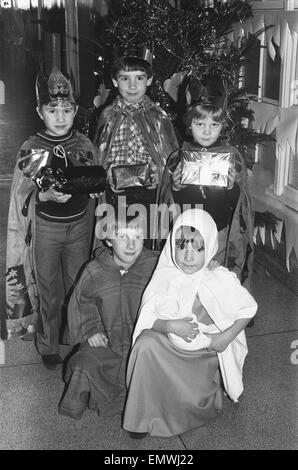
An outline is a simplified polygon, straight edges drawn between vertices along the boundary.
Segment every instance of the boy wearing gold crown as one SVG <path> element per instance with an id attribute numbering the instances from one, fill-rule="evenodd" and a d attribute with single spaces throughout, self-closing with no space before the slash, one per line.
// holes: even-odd
<path id="1" fill-rule="evenodd" d="M 84 193 L 65 193 L 54 185 L 42 189 L 41 170 L 48 167 L 53 171 L 71 167 L 95 165 L 96 157 L 94 147 L 90 139 L 72 128 L 77 109 L 73 88 L 70 80 L 54 67 L 48 79 L 40 72 L 36 80 L 37 111 L 44 124 L 45 128 L 30 137 L 22 146 L 18 154 L 11 190 L 11 198 L 8 221 L 6 285 L 8 322 L 8 335 L 16 333 L 23 336 L 25 340 L 35 335 L 35 328 L 37 323 L 36 346 L 46 367 L 53 370 L 62 360 L 59 354 L 59 332 L 61 324 L 61 313 L 63 302 L 70 290 L 80 269 L 89 257 L 91 220 L 88 215 L 89 195 Z"/>
<path id="2" fill-rule="evenodd" d="M 95 137 L 95 142 L 98 149 L 98 154 L 101 164 L 108 170 L 109 184 L 105 194 L 106 202 L 115 206 L 119 196 L 125 196 L 127 205 L 138 203 L 143 205 L 147 212 L 147 233 L 148 239 L 144 241 L 147 248 L 151 248 L 155 246 L 150 237 L 154 238 L 156 227 L 156 219 L 149 216 L 150 206 L 155 204 L 159 201 L 160 184 L 163 171 L 167 158 L 177 146 L 177 139 L 171 122 L 166 112 L 146 95 L 147 88 L 151 85 L 153 78 L 152 74 L 151 57 L 147 48 L 140 51 L 127 49 L 120 58 L 114 61 L 111 73 L 113 84 L 118 90 L 118 95 L 112 104 L 103 111 L 98 123 L 98 130 Z"/>

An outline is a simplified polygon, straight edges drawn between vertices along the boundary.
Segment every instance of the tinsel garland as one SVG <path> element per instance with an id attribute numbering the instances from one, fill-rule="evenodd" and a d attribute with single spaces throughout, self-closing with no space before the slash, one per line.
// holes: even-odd
<path id="1" fill-rule="evenodd" d="M 228 106 L 229 122 L 224 134 L 226 138 L 241 151 L 248 167 L 253 165 L 253 151 L 257 143 L 273 139 L 265 134 L 258 133 L 252 129 L 253 112 L 249 110 L 249 99 L 245 98 L 245 90 L 239 91 L 239 81 L 247 50 L 247 44 L 241 44 L 238 48 L 228 37 L 236 23 L 242 23 L 253 15 L 250 5 L 245 0 L 211 1 L 200 0 L 124 0 L 121 3 L 121 11 L 106 21 L 107 26 L 103 34 L 101 30 L 101 42 L 105 42 L 105 55 L 99 65 L 99 76 L 104 77 L 112 59 L 112 51 L 119 47 L 123 50 L 133 45 L 145 45 L 153 51 L 154 81 L 149 90 L 150 97 L 162 106 L 175 122 L 184 110 L 164 89 L 164 82 L 176 73 L 183 72 L 190 74 L 193 80 L 200 79 L 204 74 L 215 73 L 227 81 L 229 99 Z"/>
<path id="2" fill-rule="evenodd" d="M 215 1 L 213 7 L 206 6 L 206 2 L 198 0 L 187 0 L 175 3 L 180 4 L 174 7 L 173 2 L 166 0 L 123 0 L 121 15 L 113 23 L 109 29 L 110 41 L 115 46 L 119 45 L 123 46 L 133 44 L 145 44 L 154 50 L 154 70 L 161 82 L 173 73 L 179 71 L 191 72 L 194 76 L 201 77 L 203 73 L 218 72 L 233 85 L 239 74 L 239 67 L 242 61 L 241 52 L 225 38 L 232 31 L 234 22 L 242 22 L 252 15 L 251 8 L 247 2 L 240 0 L 225 2 Z"/>

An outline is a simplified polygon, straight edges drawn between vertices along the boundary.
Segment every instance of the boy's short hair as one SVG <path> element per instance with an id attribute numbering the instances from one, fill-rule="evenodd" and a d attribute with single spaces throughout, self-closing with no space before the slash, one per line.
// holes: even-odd
<path id="1" fill-rule="evenodd" d="M 151 78 L 153 74 L 151 64 L 145 60 L 137 57 L 126 56 L 128 57 L 122 57 L 115 60 L 112 65 L 111 70 L 111 76 L 113 79 L 117 79 L 117 76 L 120 71 L 141 71 L 147 74 L 147 78 Z"/>
<path id="2" fill-rule="evenodd" d="M 194 104 L 187 110 L 183 117 L 183 121 L 185 125 L 187 130 L 188 130 L 191 125 L 192 121 L 195 120 L 203 119 L 207 117 L 211 117 L 215 121 L 224 125 L 225 125 L 228 118 L 226 112 L 223 108 L 210 104 Z"/>
<path id="3" fill-rule="evenodd" d="M 75 108 L 77 106 L 75 101 L 71 100 L 59 99 L 55 100 L 44 100 L 44 102 L 40 102 L 38 106 L 39 110 L 40 108 L 41 110 L 42 106 L 47 106 L 52 107 L 61 106 L 66 108 L 73 107 Z"/>
<path id="4" fill-rule="evenodd" d="M 145 239 L 146 237 L 147 225 L 147 221 L 142 211 L 137 211 L 133 214 L 129 215 L 128 211 L 128 207 L 124 205 L 117 205 L 119 206 L 112 207 L 110 206 L 108 211 L 105 211 L 102 216 L 102 219 L 97 222 L 96 233 L 97 238 L 104 240 L 112 240 L 114 236 L 118 229 L 129 228 L 134 229 L 141 230 Z"/>

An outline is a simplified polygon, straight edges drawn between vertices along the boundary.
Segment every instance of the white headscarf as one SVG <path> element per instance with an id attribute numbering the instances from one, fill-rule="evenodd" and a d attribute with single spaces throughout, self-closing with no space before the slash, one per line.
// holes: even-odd
<path id="1" fill-rule="evenodd" d="M 161 255 L 158 267 L 158 275 L 156 280 L 155 293 L 156 298 L 155 313 L 158 319 L 170 319 L 192 317 L 196 323 L 198 318 L 192 312 L 195 297 L 200 283 L 208 273 L 207 265 L 217 252 L 217 230 L 215 222 L 209 214 L 201 210 L 190 210 L 183 213 L 177 221 L 167 242 Z M 196 228 L 200 233 L 204 241 L 204 263 L 203 268 L 192 274 L 186 274 L 178 265 L 175 258 L 177 233 L 182 226 L 187 226 Z M 169 333 L 169 339 L 177 346 L 186 350 L 197 350 L 209 346 L 211 339 L 204 335 L 202 331 L 215 332 L 219 330 L 207 328 L 204 324 L 198 323 L 200 333 L 195 338 L 188 342 L 179 336 Z M 178 297 L 177 290 L 181 291 Z M 204 240 L 208 241 L 207 245 Z"/>
<path id="2" fill-rule="evenodd" d="M 150 282 L 144 292 L 138 319 L 133 336 L 133 344 L 143 329 L 151 329 L 155 321 L 160 317 L 156 311 L 156 298 L 163 295 L 176 300 L 179 306 L 183 306 L 183 311 L 187 314 L 191 312 L 197 294 L 201 302 L 219 331 L 223 331 L 231 326 L 238 318 L 250 318 L 254 316 L 257 310 L 257 305 L 254 299 L 240 283 L 235 274 L 222 267 L 211 270 L 206 267 L 217 252 L 217 229 L 215 223 L 210 215 L 201 209 L 191 209 L 184 212 L 178 217 L 162 251 L 157 266 Z M 193 274 L 186 274 L 175 262 L 175 243 L 177 230 L 182 226 L 192 226 L 200 232 L 204 241 L 205 251 L 205 260 L 204 267 Z M 247 350 L 246 340 L 244 331 L 242 331 L 223 353 L 218 354 L 222 375 L 226 390 L 232 399 L 236 402 L 243 389 L 242 378 L 242 369 Z"/>

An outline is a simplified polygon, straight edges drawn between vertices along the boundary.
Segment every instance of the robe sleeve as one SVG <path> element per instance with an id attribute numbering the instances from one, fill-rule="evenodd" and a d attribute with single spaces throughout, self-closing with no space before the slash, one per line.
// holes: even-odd
<path id="1" fill-rule="evenodd" d="M 133 345 L 137 338 L 141 333 L 143 330 L 147 329 L 151 329 L 157 317 L 155 314 L 155 297 L 151 297 L 146 299 L 146 301 L 143 301 L 140 310 L 139 316 L 135 328 L 133 335 L 132 344 Z"/>
<path id="2" fill-rule="evenodd" d="M 255 300 L 245 287 L 242 286 L 235 273 L 229 272 L 225 267 L 220 267 L 215 270 L 213 278 L 217 282 L 211 287 L 217 300 L 213 305 L 213 308 L 207 310 L 218 328 L 223 331 L 232 326 L 235 321 L 242 318 L 251 318 L 256 314 L 258 306 Z M 248 351 L 245 332 L 243 329 L 222 353 L 218 353 L 219 364 L 225 390 L 233 402 L 237 402 L 243 391 L 243 370 L 244 362 Z"/>
<path id="3" fill-rule="evenodd" d="M 163 276 L 156 275 L 156 271 L 155 271 L 151 280 L 147 286 L 143 294 L 141 301 L 141 305 L 138 313 L 138 317 L 133 334 L 132 343 L 133 345 L 136 340 L 143 330 L 152 328 L 156 320 L 161 318 L 159 314 L 157 313 L 156 308 L 157 292 L 163 293 L 166 289 L 162 288 L 161 292 L 160 289 L 163 282 L 161 279 Z M 167 285 L 167 281 L 165 281 Z"/>
<path id="4" fill-rule="evenodd" d="M 96 293 L 95 280 L 92 275 L 92 272 L 87 269 L 85 269 L 71 296 L 68 307 L 68 311 L 67 315 L 68 319 L 68 337 L 69 343 L 74 345 L 83 342 L 95 334 L 100 332 L 104 332 L 104 328 L 102 323 L 100 311 L 100 299 Z"/>
<path id="5" fill-rule="evenodd" d="M 28 317 L 24 325 L 31 322 L 31 314 L 37 312 L 38 307 L 35 277 L 33 273 L 32 240 L 34 228 L 34 204 L 36 192 L 36 184 L 28 177 L 24 176 L 23 172 L 18 165 L 21 154 L 21 150 L 25 150 L 30 144 L 30 139 L 23 144 L 18 154 L 10 194 L 10 200 L 7 225 L 6 268 L 6 299 L 7 331 L 13 331 L 22 322 L 24 317 Z"/>

